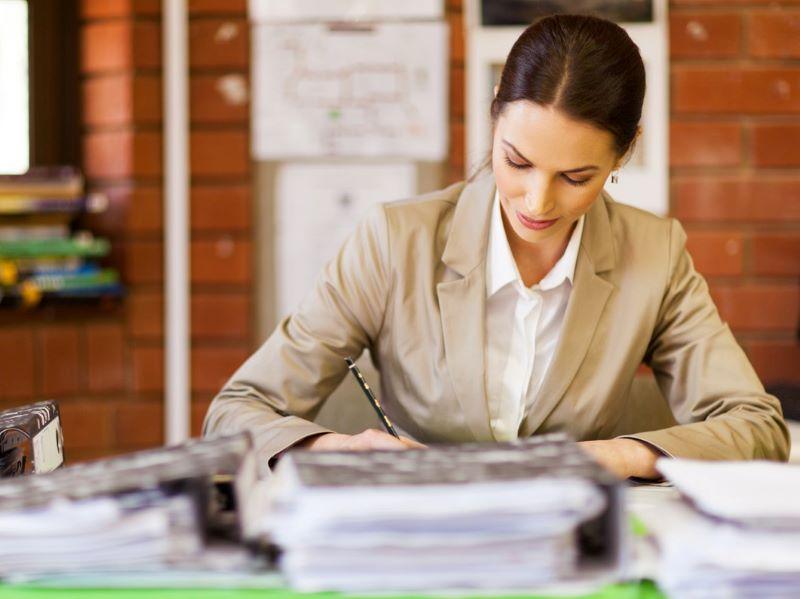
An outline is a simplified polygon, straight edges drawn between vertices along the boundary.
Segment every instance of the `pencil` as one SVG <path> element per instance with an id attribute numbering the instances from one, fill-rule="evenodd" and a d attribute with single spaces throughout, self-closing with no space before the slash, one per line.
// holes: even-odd
<path id="1" fill-rule="evenodd" d="M 382 409 L 379 402 L 373 393 L 370 387 L 364 378 L 361 372 L 354 362 L 351 357 L 344 357 L 349 369 L 356 378 L 359 386 L 362 390 L 381 421 L 382 424 L 388 433 L 399 439 L 399 435 Z"/>

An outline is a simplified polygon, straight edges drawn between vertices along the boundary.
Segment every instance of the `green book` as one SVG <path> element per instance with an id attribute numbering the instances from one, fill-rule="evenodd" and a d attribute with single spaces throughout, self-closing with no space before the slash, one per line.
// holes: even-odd
<path id="1" fill-rule="evenodd" d="M 110 247 L 108 240 L 99 238 L 90 238 L 78 236 L 69 239 L 33 239 L 6 241 L 0 241 L 0 258 L 28 258 L 73 256 L 88 257 L 101 257 L 108 254 Z"/>

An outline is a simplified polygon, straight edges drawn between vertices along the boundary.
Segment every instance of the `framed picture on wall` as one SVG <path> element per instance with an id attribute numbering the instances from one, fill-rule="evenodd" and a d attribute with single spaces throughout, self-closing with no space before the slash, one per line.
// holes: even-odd
<path id="1" fill-rule="evenodd" d="M 639 48 L 646 71 L 647 89 L 640 123 L 643 131 L 631 157 L 620 172 L 619 183 L 608 186 L 608 191 L 616 200 L 662 215 L 668 212 L 668 117 L 668 55 L 665 0 L 648 0 L 652 18 L 645 22 L 619 22 Z M 499 82 L 505 59 L 515 41 L 535 16 L 521 25 L 485 25 L 482 20 L 482 7 L 487 4 L 495 4 L 495 0 L 466 0 L 466 35 L 468 56 L 466 79 L 466 137 L 465 176 L 470 176 L 476 168 L 484 163 L 491 147 L 492 128 L 489 113 L 495 85 Z M 618 2 L 561 1 L 497 0 L 498 4 L 511 4 L 561 7 L 560 12 L 578 12 L 576 5 L 610 5 Z"/>
<path id="2" fill-rule="evenodd" d="M 481 25 L 486 26 L 512 26 L 527 25 L 539 17 L 559 13 L 571 13 L 590 14 L 618 22 L 649 22 L 653 20 L 653 9 L 652 0 L 480 0 Z"/>

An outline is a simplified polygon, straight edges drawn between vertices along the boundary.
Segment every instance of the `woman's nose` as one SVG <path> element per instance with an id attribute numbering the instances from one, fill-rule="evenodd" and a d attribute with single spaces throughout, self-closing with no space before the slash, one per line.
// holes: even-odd
<path id="1" fill-rule="evenodd" d="M 541 216 L 546 216 L 552 209 L 554 204 L 549 186 L 545 185 L 538 185 L 526 191 L 524 201 L 526 210 L 528 214 L 534 217 Z"/>

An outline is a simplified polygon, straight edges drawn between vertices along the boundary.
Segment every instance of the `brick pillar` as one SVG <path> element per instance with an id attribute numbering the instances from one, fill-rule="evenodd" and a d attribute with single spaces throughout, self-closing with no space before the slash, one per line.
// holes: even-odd
<path id="1" fill-rule="evenodd" d="M 245 0 L 190 0 L 189 44 L 190 48 L 191 180 L 192 380 L 193 401 L 192 426 L 194 434 L 199 434 L 201 423 L 210 400 L 253 349 L 255 338 L 253 267 L 253 235 L 251 182 L 252 172 L 249 154 L 249 29 Z"/>
<path id="2" fill-rule="evenodd" d="M 689 234 L 689 247 L 698 269 L 707 277 L 721 314 L 745 348 L 766 385 L 800 383 L 800 346 L 798 339 L 800 316 L 800 113 L 800 8 L 793 2 L 759 2 L 747 3 L 674 0 L 671 4 L 670 30 L 671 60 L 671 201 L 673 214 L 683 222 Z"/>

